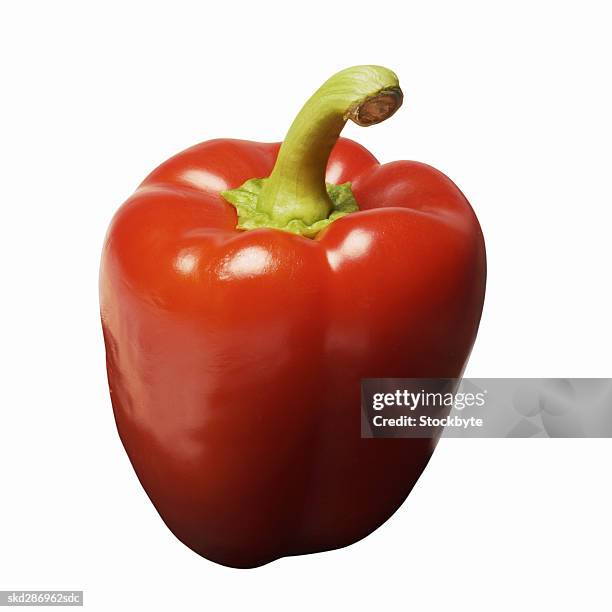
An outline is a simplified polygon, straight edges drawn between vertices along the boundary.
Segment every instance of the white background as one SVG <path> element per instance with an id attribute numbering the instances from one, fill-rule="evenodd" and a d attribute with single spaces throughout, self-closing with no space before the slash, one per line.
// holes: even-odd
<path id="1" fill-rule="evenodd" d="M 367 610 L 610 610 L 609 570 L 612 535 L 611 440 L 444 440 L 405 505 L 389 522 L 365 540 L 341 551 L 281 560 L 251 572 L 228 569 L 199 558 L 170 535 L 140 487 L 116 435 L 106 383 L 97 302 L 97 269 L 104 232 L 113 212 L 152 168 L 174 153 L 201 140 L 222 136 L 261 140 L 280 140 L 299 106 L 322 81 L 340 68 L 361 63 L 381 63 L 397 71 L 406 96 L 404 107 L 390 122 L 365 130 L 349 124 L 345 133 L 367 145 L 381 160 L 418 159 L 439 167 L 459 184 L 479 215 L 488 245 L 489 279 L 484 318 L 467 373 L 473 376 L 612 376 L 610 311 L 611 144 L 610 19 L 604 2 L 438 2 L 202 2 L 4 2 L 0 11 L 2 204 L 0 222 L 2 387 L 0 421 L 0 589 L 84 589 L 87 610 Z"/>

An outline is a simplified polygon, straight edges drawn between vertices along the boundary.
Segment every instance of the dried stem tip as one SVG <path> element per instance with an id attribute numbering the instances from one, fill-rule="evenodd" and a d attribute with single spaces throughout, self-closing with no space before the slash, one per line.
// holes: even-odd
<path id="1" fill-rule="evenodd" d="M 403 95 L 401 90 L 397 88 L 382 91 L 372 97 L 365 100 L 360 104 L 349 110 L 346 116 L 359 126 L 367 127 L 381 122 L 392 116 L 400 107 L 403 101 Z"/>

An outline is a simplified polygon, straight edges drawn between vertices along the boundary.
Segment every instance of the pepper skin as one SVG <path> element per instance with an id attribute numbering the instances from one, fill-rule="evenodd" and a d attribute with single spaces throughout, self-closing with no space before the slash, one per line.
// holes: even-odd
<path id="1" fill-rule="evenodd" d="M 382 377 L 461 377 L 478 329 L 485 289 L 485 248 L 479 224 L 467 200 L 450 179 L 430 166 L 418 162 L 398 161 L 382 165 L 359 143 L 339 138 L 326 162 L 326 181 L 337 184 L 349 181 L 360 210 L 337 219 L 312 239 L 275 228 L 238 231 L 236 210 L 219 194 L 252 178 L 271 176 L 281 145 L 222 139 L 201 143 L 173 157 L 153 171 L 114 216 L 103 247 L 100 281 L 101 311 L 112 403 L 119 433 L 140 482 L 170 530 L 191 549 L 217 563 L 238 568 L 256 567 L 283 556 L 330 550 L 356 542 L 385 522 L 404 501 L 428 462 L 436 442 L 430 439 L 361 439 L 360 434 L 360 379 Z"/>

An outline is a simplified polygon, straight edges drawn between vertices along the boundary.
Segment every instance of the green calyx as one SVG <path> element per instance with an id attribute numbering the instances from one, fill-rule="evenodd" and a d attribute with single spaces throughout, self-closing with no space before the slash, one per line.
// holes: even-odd
<path id="1" fill-rule="evenodd" d="M 312 238 L 333 221 L 352 212 L 356 212 L 359 208 L 352 192 L 350 183 L 335 185 L 330 183 L 326 184 L 327 195 L 331 203 L 331 212 L 327 217 L 310 224 L 306 224 L 303 219 L 295 218 L 286 222 L 280 221 L 266 211 L 258 210 L 258 202 L 265 184 L 271 179 L 265 178 L 255 178 L 247 181 L 239 188 L 222 192 L 222 196 L 237 209 L 238 217 L 237 229 L 250 230 L 265 227 L 275 228 Z"/>
<path id="2" fill-rule="evenodd" d="M 380 66 L 355 66 L 335 74 L 308 100 L 292 124 L 282 145 L 270 177 L 251 179 L 238 188 L 222 192 L 222 196 L 238 210 L 238 228 L 247 230 L 265 227 L 272 227 L 311 238 L 335 220 L 359 209 L 349 184 L 337 185 L 325 184 L 325 174 L 329 156 L 344 126 L 349 119 L 361 126 L 370 126 L 385 120 L 400 107 L 403 97 L 397 77 L 392 71 Z"/>

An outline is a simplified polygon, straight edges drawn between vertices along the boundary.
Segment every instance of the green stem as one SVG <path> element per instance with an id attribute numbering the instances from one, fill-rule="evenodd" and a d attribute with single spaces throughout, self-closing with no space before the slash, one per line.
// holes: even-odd
<path id="1" fill-rule="evenodd" d="M 257 201 L 257 210 L 268 215 L 280 227 L 297 220 L 310 225 L 327 218 L 332 210 L 332 204 L 326 188 L 325 179 L 326 168 L 329 156 L 348 118 L 362 126 L 374 125 L 391 116 L 400 106 L 403 98 L 397 76 L 387 68 L 376 66 L 356 66 L 342 71 L 331 77 L 305 104 L 291 126 L 281 147 L 272 173 L 264 185 Z"/>

